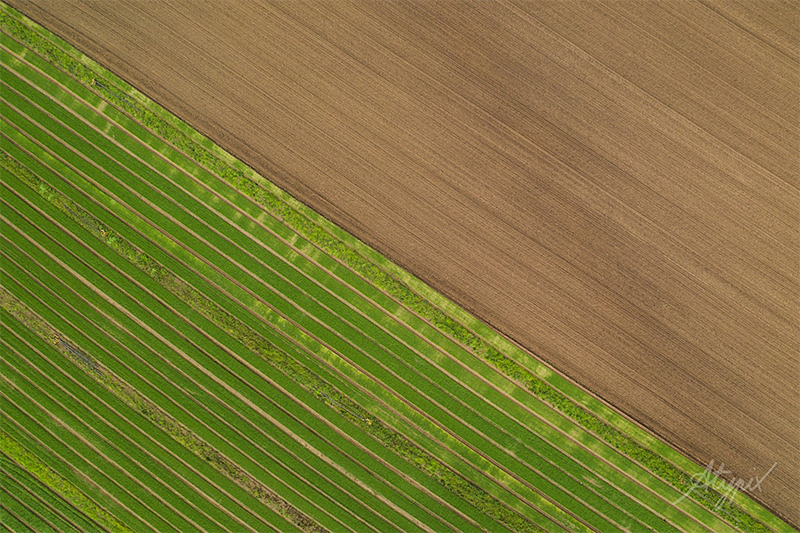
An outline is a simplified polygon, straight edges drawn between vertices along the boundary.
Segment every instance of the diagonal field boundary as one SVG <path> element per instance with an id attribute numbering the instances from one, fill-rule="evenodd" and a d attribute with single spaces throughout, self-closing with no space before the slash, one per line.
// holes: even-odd
<path id="1" fill-rule="evenodd" d="M 353 466 L 350 471 L 283 444 L 276 461 L 297 461 L 277 482 L 291 486 L 296 504 L 328 516 L 330 526 L 436 530 L 441 525 L 491 528 L 472 508 L 511 530 L 603 530 L 607 527 L 652 530 L 792 531 L 790 527 L 743 493 L 733 491 L 730 504 L 719 508 L 721 480 L 703 478 L 718 491 L 702 485 L 672 509 L 671 505 L 705 470 L 531 356 L 390 261 L 294 199 L 116 77 L 7 6 L 0 4 L 3 34 L 4 200 L 4 284 L 27 297 L 56 332 L 75 331 L 43 352 L 56 350 L 92 370 L 93 356 L 108 366 L 122 339 L 151 335 L 140 347 L 158 357 L 157 345 L 174 346 L 175 354 L 187 354 L 199 343 L 242 368 L 242 379 L 254 386 L 268 370 L 249 354 L 254 352 L 279 371 L 270 377 L 284 392 L 269 401 L 282 410 L 281 397 L 307 407 L 285 411 L 289 417 L 312 413 L 314 420 L 292 436 Z M 146 522 L 200 528 L 252 520 L 224 501 L 197 519 L 191 513 L 193 502 L 205 501 L 183 485 L 207 475 L 196 459 L 176 448 L 169 462 L 179 481 L 138 465 L 134 459 L 151 437 L 139 433 L 124 449 L 110 450 L 103 460 L 133 473 L 144 491 L 164 495 L 166 504 L 139 503 Z M 241 405 L 240 435 L 250 423 L 264 442 L 280 442 L 276 427 L 289 427 L 276 416 L 268 425 L 257 419 L 267 393 L 222 398 L 240 392 L 176 358 L 170 365 L 189 379 L 219 412 L 184 404 L 185 422 L 217 448 L 249 462 L 242 479 L 259 471 L 254 461 L 267 445 L 245 446 L 211 434 L 205 420 L 225 420 L 227 406 Z M 153 302 L 173 302 L 176 318 L 142 310 L 113 319 L 114 339 L 84 319 L 99 311 L 110 318 L 115 310 L 95 294 L 80 294 L 78 285 L 63 286 L 75 294 L 74 315 L 60 319 L 49 301 L 34 297 L 46 290 L 46 271 L 25 273 L 20 265 L 57 260 L 66 277 L 89 280 L 105 294 L 117 294 L 113 285 L 100 289 L 104 271 L 117 276 L 119 289 L 135 283 L 150 294 Z M 35 386 L 39 375 L 16 363 L 9 365 L 2 395 L 28 405 L 36 415 L 17 425 L 17 435 L 42 450 L 65 446 L 68 433 L 48 427 L 47 414 L 57 409 L 54 399 Z M 356 520 L 357 513 L 319 495 L 311 502 L 300 480 L 306 468 L 363 502 L 366 522 Z M 115 426 L 109 422 L 100 429 L 80 426 L 80 443 L 63 452 L 86 456 L 110 440 Z M 132 178 L 147 172 L 213 218 L 201 219 Z M 287 250 L 269 264 L 236 241 L 261 242 L 268 236 Z M 536 447 L 514 437 L 510 421 L 494 427 L 493 417 L 510 417 L 513 412 L 528 416 L 516 430 L 542 444 Z M 201 338 L 178 332 L 179 325 L 205 321 L 215 334 Z M 443 520 L 413 503 L 403 492 L 412 491 L 450 515 Z M 123 406 L 106 409 L 78 402 L 73 409 L 115 420 Z M 381 479 L 343 480 L 370 460 Z M 576 473 L 596 468 L 603 491 L 585 485 Z M 224 213 L 230 220 L 245 218 L 244 231 L 210 221 Z M 101 147 L 91 159 L 81 159 L 79 138 Z M 119 379 L 133 383 L 147 372 L 119 367 Z M 6 348 L 21 355 L 36 343 L 21 337 Z M 473 414 L 467 396 L 477 401 L 484 390 L 497 408 L 482 404 Z M 440 390 L 441 376 L 460 377 L 464 371 L 464 384 Z M 242 202 L 205 178 L 219 180 L 253 203 Z M 421 357 L 417 370 L 404 364 L 398 353 Z M 261 284 L 278 287 L 273 300 L 263 299 Z M 97 473 L 92 479 L 115 492 L 115 482 Z M 232 495 L 236 487 L 216 481 L 208 486 Z M 110 267 L 101 272 L 83 267 L 101 259 Z M 90 182 L 94 160 L 107 175 Z M 173 333 L 157 339 L 158 324 L 170 325 Z M 149 220 L 160 220 L 169 237 L 151 228 Z M 384 458 L 371 438 L 397 455 Z M 325 432 L 333 446 L 314 439 L 315 431 Z M 340 291 L 339 283 L 358 288 L 358 295 Z M 271 217 L 268 222 L 251 207 L 254 203 Z M 73 258 L 61 261 L 61 250 L 72 250 Z M 47 427 L 47 444 L 35 436 Z M 336 317 L 341 310 L 351 315 L 347 322 Z M 130 186 L 117 177 L 131 172 Z M 241 346 L 228 351 L 227 337 Z M 390 478 L 403 488 L 391 493 Z M 30 223 L 41 220 L 40 235 Z M 136 297 L 119 292 L 115 300 Z"/>

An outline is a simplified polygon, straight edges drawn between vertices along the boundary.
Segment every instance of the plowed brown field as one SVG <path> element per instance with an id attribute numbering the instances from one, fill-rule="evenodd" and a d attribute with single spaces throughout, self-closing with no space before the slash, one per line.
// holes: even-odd
<path id="1" fill-rule="evenodd" d="M 778 465 L 753 496 L 797 525 L 800 519 L 800 333 L 798 265 L 800 159 L 800 4 L 793 2 L 343 2 L 145 2 L 13 0 L 12 5 L 56 32 L 305 202 L 372 245 L 555 367 L 704 464 L 713 459 L 746 480 Z"/>

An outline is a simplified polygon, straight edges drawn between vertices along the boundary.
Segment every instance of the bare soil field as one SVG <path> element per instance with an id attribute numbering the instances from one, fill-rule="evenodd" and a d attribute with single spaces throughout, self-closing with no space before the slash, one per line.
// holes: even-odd
<path id="1" fill-rule="evenodd" d="M 400 264 L 557 369 L 705 465 L 713 460 L 746 481 L 776 467 L 752 496 L 796 525 L 800 522 L 800 330 L 799 302 L 800 176 L 800 4 L 793 2 L 326 2 L 145 2 L 14 0 L 9 3 L 75 45 L 303 201 Z"/>

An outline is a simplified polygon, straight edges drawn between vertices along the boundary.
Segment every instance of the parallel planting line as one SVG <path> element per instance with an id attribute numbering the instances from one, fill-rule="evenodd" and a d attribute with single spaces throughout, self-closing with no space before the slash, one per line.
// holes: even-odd
<path id="1" fill-rule="evenodd" d="M 84 356 L 75 356 L 75 348 L 68 350 L 62 348 L 61 352 L 127 405 L 144 416 L 182 445 L 212 465 L 242 487 L 253 496 L 265 503 L 282 508 L 303 531 L 319 533 L 325 530 L 318 527 L 307 517 L 297 516 L 297 511 L 288 506 L 257 481 L 194 434 L 174 420 L 158 406 L 94 361 L 87 363 Z M 50 326 L 33 313 L 24 304 L 0 288 L 0 305 L 18 320 L 45 341 L 50 341 L 57 349 L 64 344 L 62 337 Z M 266 526 L 260 521 L 255 527 L 259 528 Z M 236 494 L 240 499 L 242 494 Z"/>
<path id="2" fill-rule="evenodd" d="M 405 330 L 408 331 L 410 330 Z M 365 316 L 366 316 L 366 315 L 365 314 Z"/>
<path id="3" fill-rule="evenodd" d="M 129 338 L 128 340 L 132 342 L 135 342 L 135 338 Z M 69 316 L 76 316 L 72 313 L 74 313 L 74 311 L 72 312 L 70 312 Z M 57 299 L 59 298 L 59 296 L 54 294 L 53 297 Z M 70 297 L 70 301 L 74 303 L 75 301 L 71 298 Z M 313 477 L 316 479 L 316 476 Z M 207 402 L 203 402 L 206 403 L 207 405 Z"/>
<path id="4" fill-rule="evenodd" d="M 95 396 L 88 389 L 75 389 L 77 384 L 61 374 L 54 378 L 52 367 L 42 364 L 44 360 L 21 359 L 29 364 L 37 367 L 40 374 L 59 381 L 52 381 L 47 389 L 49 395 L 58 394 L 61 405 L 73 407 L 69 410 L 78 416 L 82 413 L 87 413 L 86 424 L 91 426 L 96 434 L 106 436 L 109 443 L 113 443 L 115 449 L 122 451 L 133 448 L 132 443 L 138 443 L 140 447 L 147 442 L 145 433 L 138 433 L 120 420 L 118 413 L 114 411 L 113 403 L 106 403 L 109 397 Z M 199 489 L 204 489 L 201 494 L 213 496 L 215 491 L 204 487 L 204 483 L 189 469 L 174 466 L 177 462 L 170 456 L 161 453 L 159 462 L 167 463 L 161 466 L 173 487 L 183 482 L 187 488 L 184 492 L 178 486 L 176 494 L 181 492 L 187 495 L 187 502 L 196 509 L 202 509 L 200 513 L 194 513 L 195 521 L 202 518 L 204 513 L 218 525 L 200 526 L 241 530 L 255 530 L 240 520 L 231 520 L 232 516 L 220 512 L 222 508 L 214 501 L 201 502 L 189 493 L 193 481 Z M 14 369 L 20 375 L 24 375 L 32 382 L 49 383 L 46 379 L 39 378 L 20 362 Z M 141 447 L 140 452 L 135 455 L 140 462 L 145 456 L 145 448 Z M 28 389 L 28 395 L 32 397 L 37 396 L 38 390 Z M 57 383 L 67 385 L 62 388 L 55 384 Z M 113 435 L 111 428 L 116 430 L 117 434 Z M 264 528 L 264 523 L 256 527 Z M 63 392 L 57 392 L 60 387 Z M 61 420 L 67 420 L 62 415 Z M 173 465 L 170 469 L 168 463 Z M 94 442 L 99 442 L 95 437 Z"/>
<path id="5" fill-rule="evenodd" d="M 307 518 L 296 516 L 298 511 L 285 507 L 289 504 L 274 501 L 279 496 L 272 494 L 264 494 L 267 489 L 238 466 L 212 448 L 199 437 L 183 426 L 150 400 L 112 374 L 107 368 L 88 365 L 79 358 L 73 358 L 73 362 L 79 366 L 97 381 L 128 405 L 147 418 L 177 441 L 209 463 L 239 484 L 253 496 L 268 504 L 273 502 L 281 508 L 286 508 L 283 513 L 290 515 L 290 519 L 305 531 L 324 531 Z M 14 310 L 12 314 L 32 330 L 31 325 L 42 331 L 39 336 L 46 340 L 54 335 L 53 329 L 13 296 L 6 295 L 3 308 Z"/>
<path id="6" fill-rule="evenodd" d="M 245 498 L 241 498 L 241 495 L 239 498 L 240 501 L 245 501 L 246 503 L 247 499 Z M 263 511 L 260 512 L 263 513 Z"/>
<path id="7" fill-rule="evenodd" d="M 0 410 L 4 429 L 12 438 L 31 450 L 52 469 L 84 490 L 101 490 L 105 501 L 114 502 L 115 514 L 127 524 L 133 524 L 137 531 L 157 531 L 170 529 L 167 523 L 152 512 L 140 499 L 133 496 L 127 489 L 128 483 L 118 472 L 108 467 L 102 471 L 97 466 L 107 466 L 93 455 L 90 461 L 83 457 L 72 448 L 61 441 L 50 432 L 49 428 L 39 425 L 37 421 L 29 417 L 28 413 L 9 400 L 8 396 L 4 393 L 5 381 L 0 392 L 0 396 L 3 400 Z"/>
<path id="8" fill-rule="evenodd" d="M 0 468 L 0 494 L 3 494 L 2 498 L 12 498 L 25 508 L 32 512 L 38 512 L 53 531 L 77 532 L 78 530 L 75 525 L 69 522 L 55 509 L 50 506 L 48 502 L 22 484 L 9 476 L 6 471 Z"/>
<path id="9" fill-rule="evenodd" d="M 14 493 L 5 491 L 4 486 L 0 486 L 0 500 L 8 511 L 23 519 L 32 530 L 39 532 L 59 531 L 52 521 L 45 517 L 45 514 L 41 508 L 32 507 L 25 502 Z"/>
<path id="10" fill-rule="evenodd" d="M 148 507 L 170 530 L 186 530 L 195 531 L 201 529 L 195 521 L 206 522 L 201 514 L 187 518 L 184 513 L 189 509 L 185 501 L 149 476 L 140 468 L 122 451 L 117 450 L 78 423 L 74 416 L 57 417 L 57 413 L 61 413 L 57 406 L 69 398 L 59 393 L 57 398 L 41 393 L 14 369 L 7 365 L 3 365 L 3 390 L 8 399 L 19 408 L 23 408 L 27 415 L 42 427 L 48 428 L 72 449 L 79 452 L 83 456 L 102 466 L 104 472 L 112 471 L 125 472 L 126 484 L 132 491 L 143 492 L 148 499 Z"/>
<path id="11" fill-rule="evenodd" d="M 2 501 L 0 504 L 0 525 L 5 528 L 16 533 L 24 533 L 28 532 L 32 533 L 36 533 L 36 530 L 31 527 L 25 520 L 18 515 L 13 508 L 9 508 L 8 502 Z"/>

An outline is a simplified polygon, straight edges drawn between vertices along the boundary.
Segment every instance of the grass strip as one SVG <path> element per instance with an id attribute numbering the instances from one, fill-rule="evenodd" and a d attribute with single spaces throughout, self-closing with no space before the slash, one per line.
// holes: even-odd
<path id="1" fill-rule="evenodd" d="M 0 381 L 0 398 L 0 423 L 8 435 L 34 454 L 52 470 L 69 481 L 97 502 L 102 502 L 105 507 L 113 510 L 115 516 L 127 527 L 136 531 L 143 531 L 157 532 L 169 530 L 168 525 L 137 500 L 120 484 L 112 473 L 102 471 L 95 463 L 82 457 L 67 445 L 56 438 L 48 428 L 40 425 L 23 410 L 11 403 L 4 391 L 8 384 L 4 379 Z"/>
<path id="2" fill-rule="evenodd" d="M 95 418 L 82 419 L 86 414 L 78 405 L 75 399 L 59 387 L 48 387 L 46 393 L 34 379 L 40 380 L 47 385 L 51 385 L 38 374 L 32 378 L 24 373 L 33 371 L 19 354 L 14 360 L 4 359 L 0 364 L 4 378 L 3 391 L 6 397 L 40 425 L 47 428 L 67 445 L 102 468 L 106 472 L 116 468 L 120 480 L 127 476 L 126 486 L 132 494 L 146 501 L 151 510 L 164 520 L 168 529 L 183 531 L 218 530 L 222 527 L 205 515 L 211 508 L 204 507 L 202 512 L 191 513 L 192 509 L 201 510 L 189 502 L 174 486 L 180 484 L 179 472 L 168 472 L 159 461 L 153 461 L 146 452 L 132 453 L 133 448 L 127 440 L 113 441 L 111 435 L 114 429 Z M 156 469 L 170 481 L 159 480 L 149 469 Z M 140 458 L 144 463 L 137 463 Z"/>
<path id="3" fill-rule="evenodd" d="M 68 533 L 78 533 L 79 531 L 74 525 L 67 521 L 53 508 L 42 498 L 7 474 L 4 469 L 0 468 L 0 501 L 11 498 L 15 500 L 22 506 L 40 516 L 47 525 L 48 529 L 52 531 L 60 531 Z"/>
<path id="4" fill-rule="evenodd" d="M 97 451 L 90 447 L 59 420 L 48 413 L 22 393 L 4 374 L 0 384 L 4 428 L 9 435 L 26 447 L 30 449 L 52 469 L 64 477 L 74 474 L 74 482 L 84 490 L 93 491 L 93 496 L 109 505 L 112 498 L 122 509 L 115 509 L 121 519 L 134 530 L 176 531 L 175 526 L 161 515 L 164 510 L 164 502 L 149 495 L 143 499 L 135 480 Z"/>
<path id="5" fill-rule="evenodd" d="M 122 523 L 107 511 L 97 505 L 78 488 L 58 474 L 0 428 L 0 450 L 7 457 L 23 468 L 40 482 L 67 501 L 76 509 L 100 526 L 111 533 L 132 533 L 134 532 Z"/>
<path id="6" fill-rule="evenodd" d="M 243 488 L 251 495 L 297 526 L 300 530 L 312 533 L 321 533 L 328 531 L 313 521 L 211 446 L 197 435 L 181 424 L 155 404 L 94 360 L 90 363 L 83 357 L 76 354 L 77 349 L 70 349 L 65 346 L 75 346 L 70 340 L 64 341 L 64 337 L 27 307 L 24 303 L 0 287 L 0 305 L 25 326 L 44 340 L 54 345 L 60 352 L 121 400 L 183 446 Z"/>
<path id="7" fill-rule="evenodd" d="M 0 469 L 8 486 L 15 485 L 19 488 L 18 492 L 24 489 L 43 505 L 49 507 L 65 523 L 61 529 L 67 530 L 71 528 L 77 531 L 100 530 L 101 526 L 94 522 L 36 478 L 3 453 L 0 453 Z"/>
<path id="8" fill-rule="evenodd" d="M 45 501 L 12 478 L 2 469 L 0 469 L 0 501 L 11 498 L 15 500 L 22 506 L 40 517 L 46 526 L 43 530 L 56 531 L 68 533 L 78 533 L 79 531 L 75 526 L 67 521 L 54 509 Z"/>

